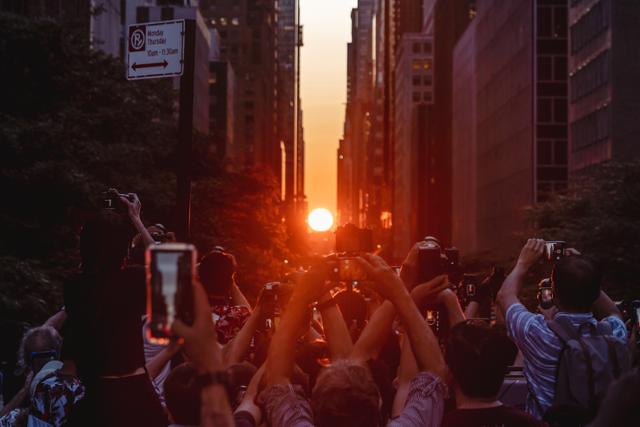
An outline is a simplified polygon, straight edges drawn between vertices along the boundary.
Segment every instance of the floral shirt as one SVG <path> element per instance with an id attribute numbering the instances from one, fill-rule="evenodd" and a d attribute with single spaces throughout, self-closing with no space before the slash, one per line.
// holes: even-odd
<path id="1" fill-rule="evenodd" d="M 213 317 L 216 322 L 216 328 L 218 335 L 218 340 L 221 344 L 225 344 L 235 337 L 249 317 L 251 313 L 248 307 L 237 305 L 213 305 L 212 310 Z"/>
<path id="2" fill-rule="evenodd" d="M 73 407 L 78 401 L 84 397 L 84 387 L 78 378 L 69 375 L 61 374 L 58 369 L 49 373 L 39 380 L 34 388 L 32 384 L 31 404 L 29 413 L 30 417 L 35 417 L 52 425 L 57 427 L 65 424 Z M 60 362 L 50 362 L 42 369 L 45 370 L 49 364 Z"/>

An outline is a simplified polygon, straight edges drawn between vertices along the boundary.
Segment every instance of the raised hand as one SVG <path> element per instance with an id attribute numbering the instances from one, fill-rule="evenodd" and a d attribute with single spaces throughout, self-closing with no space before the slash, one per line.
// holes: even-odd
<path id="1" fill-rule="evenodd" d="M 397 296 L 407 292 L 403 281 L 383 259 L 376 255 L 366 254 L 362 257 L 357 257 L 358 261 L 365 270 L 369 278 L 373 281 L 371 284 L 373 289 L 384 298 L 392 300 Z"/>
<path id="2" fill-rule="evenodd" d="M 541 258 L 544 252 L 545 242 L 543 239 L 529 239 L 525 245 L 522 249 L 517 262 L 517 265 L 522 268 L 526 271 L 536 262 Z"/>

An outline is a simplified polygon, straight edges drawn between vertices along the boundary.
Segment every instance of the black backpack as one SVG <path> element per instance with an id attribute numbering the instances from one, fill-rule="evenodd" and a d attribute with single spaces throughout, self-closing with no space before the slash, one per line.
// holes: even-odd
<path id="1" fill-rule="evenodd" d="M 610 384 L 631 368 L 630 356 L 627 346 L 621 341 L 613 337 L 611 326 L 605 322 L 600 322 L 596 325 L 588 321 L 575 328 L 568 317 L 561 317 L 547 323 L 549 327 L 558 337 L 563 346 L 558 360 L 554 401 L 545 414 L 544 419 L 551 426 L 584 426 L 595 417 L 599 406 Z M 584 336 L 583 332 L 588 330 L 591 334 Z"/>

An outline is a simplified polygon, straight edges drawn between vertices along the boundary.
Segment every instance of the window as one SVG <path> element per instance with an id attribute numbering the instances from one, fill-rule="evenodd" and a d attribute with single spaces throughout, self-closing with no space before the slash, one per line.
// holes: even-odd
<path id="1" fill-rule="evenodd" d="M 227 19 L 224 17 L 220 17 L 222 18 L 219 18 L 220 25 L 225 26 L 227 25 Z"/>
<path id="2" fill-rule="evenodd" d="M 589 146 L 606 140 L 610 135 L 610 111 L 608 105 L 578 120 L 571 125 L 573 148 L 573 152 Z"/>
<path id="3" fill-rule="evenodd" d="M 610 79 L 610 70 L 611 62 L 609 49 L 599 55 L 585 66 L 575 73 L 570 79 L 571 97 L 571 101 L 575 102 L 591 93 L 602 86 L 608 83 Z"/>
<path id="4" fill-rule="evenodd" d="M 423 76 L 423 82 L 425 86 L 431 86 L 432 84 L 432 77 L 430 75 L 427 75 Z"/>
<path id="5" fill-rule="evenodd" d="M 412 63 L 412 68 L 415 70 L 419 70 L 421 67 L 421 61 L 419 60 L 413 60 Z"/>
<path id="6" fill-rule="evenodd" d="M 412 81 L 414 86 L 420 86 L 421 84 L 421 80 L 420 76 L 413 76 Z"/>
<path id="7" fill-rule="evenodd" d="M 431 53 L 432 51 L 432 47 L 431 43 L 427 42 L 426 41 L 423 45 L 423 49 L 425 53 Z"/>
<path id="8" fill-rule="evenodd" d="M 425 60 L 423 64 L 423 69 L 426 70 L 430 70 L 431 68 L 431 61 L 429 60 Z"/>
<path id="9" fill-rule="evenodd" d="M 420 102 L 421 100 L 421 96 L 420 92 L 413 92 L 412 98 L 413 100 L 413 102 Z"/>
<path id="10" fill-rule="evenodd" d="M 571 49 L 572 53 L 576 53 L 608 28 L 611 14 L 611 0 L 600 0 L 584 15 L 571 27 Z"/>
<path id="11" fill-rule="evenodd" d="M 414 42 L 413 45 L 413 53 L 420 53 L 421 51 L 421 44 L 417 42 Z"/>
<path id="12" fill-rule="evenodd" d="M 239 19 L 237 17 L 233 17 L 235 18 L 232 18 L 231 22 L 233 26 L 238 26 L 239 24 Z"/>
<path id="13" fill-rule="evenodd" d="M 423 98 L 424 102 L 429 103 L 433 102 L 432 101 L 432 93 L 430 92 L 424 92 L 423 94 Z"/>

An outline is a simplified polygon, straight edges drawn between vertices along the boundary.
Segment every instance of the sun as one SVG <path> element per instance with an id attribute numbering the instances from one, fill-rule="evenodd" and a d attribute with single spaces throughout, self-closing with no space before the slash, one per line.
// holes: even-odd
<path id="1" fill-rule="evenodd" d="M 308 216 L 307 222 L 309 226 L 313 231 L 320 232 L 328 231 L 333 225 L 333 216 L 330 211 L 324 208 L 319 208 L 312 210 Z"/>

